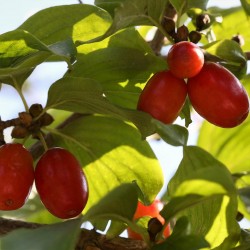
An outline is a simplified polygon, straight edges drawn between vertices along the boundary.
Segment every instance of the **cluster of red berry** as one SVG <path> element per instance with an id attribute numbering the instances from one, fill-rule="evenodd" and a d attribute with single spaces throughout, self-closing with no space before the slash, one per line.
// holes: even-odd
<path id="1" fill-rule="evenodd" d="M 187 41 L 183 41 L 173 45 L 169 51 L 167 56 L 168 70 L 157 73 L 151 77 L 140 95 L 137 108 L 142 111 L 149 113 L 153 117 L 167 124 L 172 123 L 178 117 L 188 95 L 193 108 L 205 119 L 216 126 L 227 128 L 235 127 L 243 122 L 247 118 L 249 111 L 249 99 L 246 91 L 238 79 L 228 70 L 219 64 L 212 62 L 205 62 L 203 52 L 198 45 Z"/>
<path id="2" fill-rule="evenodd" d="M 75 217 L 81 213 L 87 203 L 88 197 L 88 187 L 86 178 L 79 163 L 73 155 L 68 151 L 62 148 L 51 148 L 44 153 L 37 163 L 35 171 L 33 167 L 33 159 L 30 153 L 23 145 L 16 143 L 9 143 L 1 146 L 0 149 L 0 210 L 15 210 L 22 207 L 25 203 L 28 197 L 34 182 L 38 193 L 42 202 L 51 214 L 59 218 L 66 219 Z"/>

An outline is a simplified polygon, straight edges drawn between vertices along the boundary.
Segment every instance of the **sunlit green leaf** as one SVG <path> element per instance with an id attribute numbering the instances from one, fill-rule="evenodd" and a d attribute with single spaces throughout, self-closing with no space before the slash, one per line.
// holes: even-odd
<path id="1" fill-rule="evenodd" d="M 112 24 L 105 34 L 93 40 L 88 42 L 98 41 L 102 40 L 120 30 L 129 27 L 141 25 L 160 26 L 160 22 L 161 22 L 167 1 L 168 0 L 157 0 L 159 1 L 151 0 L 124 0 L 116 9 L 114 15 L 113 23 Z M 78 41 L 79 44 L 81 44 L 87 40 Z"/>
<path id="2" fill-rule="evenodd" d="M 154 55 L 154 54 L 147 44 L 142 38 L 137 31 L 129 29 L 119 33 L 111 37 L 107 48 L 100 49 L 87 54 L 79 54 L 77 63 L 74 66 L 74 70 L 67 75 L 72 76 L 78 76 L 97 80 L 102 86 L 106 97 L 113 103 L 122 107 L 135 109 L 136 108 L 139 95 L 142 89 L 151 75 L 156 72 L 166 69 L 166 61 Z"/>
<path id="3" fill-rule="evenodd" d="M 0 35 L 0 78 L 2 82 L 15 86 L 14 78 L 17 84 L 21 85 L 24 81 L 31 73 L 36 66 L 40 64 L 46 60 L 51 56 L 56 56 L 60 60 L 66 61 L 70 65 L 74 60 L 76 54 L 76 50 L 74 45 L 71 40 L 61 41 L 56 44 L 51 45 L 47 46 L 39 40 L 34 36 L 28 32 L 23 30 L 14 30 Z"/>
<path id="4" fill-rule="evenodd" d="M 94 80 L 90 79 L 86 79 L 78 77 L 65 77 L 55 82 L 50 88 L 48 94 L 48 99 L 45 109 L 57 109 L 80 113 L 83 114 L 107 114 L 125 120 L 131 121 L 139 128 L 143 138 L 153 133 L 155 128 L 151 121 L 151 117 L 146 113 L 134 110 L 123 109 L 110 103 L 103 95 L 101 85 Z"/>
<path id="5" fill-rule="evenodd" d="M 124 183 L 136 182 L 144 194 L 146 202 L 151 202 L 159 192 L 163 184 L 162 170 L 152 150 L 146 141 L 142 141 L 140 134 L 134 127 L 120 120 L 112 118 L 97 116 L 86 116 L 79 119 L 62 129 L 50 131 L 53 135 L 54 144 L 69 149 L 80 160 L 88 179 L 90 194 L 89 200 L 87 206 L 87 210 L 94 204 L 107 194 L 112 189 Z"/>
<path id="6" fill-rule="evenodd" d="M 222 23 L 215 23 L 213 26 L 213 30 L 217 40 L 230 39 L 234 36 L 238 34 L 242 35 L 244 39 L 244 44 L 242 47 L 243 51 L 250 50 L 250 22 L 245 13 L 242 7 L 233 7 L 235 8 L 230 8 L 225 10 L 219 9 L 217 11 L 214 9 L 213 13 L 218 13 L 222 15 L 223 19 Z"/>
<path id="7" fill-rule="evenodd" d="M 249 118 L 242 124 L 234 128 L 230 129 L 223 129 L 207 123 L 208 122 L 203 123 L 198 139 L 198 145 L 199 145 L 208 151 L 219 160 L 224 163 L 231 172 L 235 174 L 243 173 L 239 178 L 236 183 L 239 188 L 243 188 L 250 184 L 250 179 L 247 173 L 250 169 L 249 160 L 249 143 L 247 135 L 250 130 L 250 125 Z M 242 200 L 239 200 L 239 210 L 248 218 L 250 218 L 250 215 Z"/>
<path id="8" fill-rule="evenodd" d="M 78 220 L 71 220 L 61 223 L 50 225 L 42 226 L 39 228 L 31 230 L 29 229 L 24 229 L 16 230 L 3 237 L 1 237 L 0 242 L 0 246 L 1 250 L 25 250 L 29 249 L 44 250 L 44 249 L 49 250 L 61 249 L 62 250 L 72 250 L 74 249 L 80 233 L 81 220 L 77 219 Z"/>
<path id="9" fill-rule="evenodd" d="M 237 240 L 237 236 L 239 233 L 239 227 L 236 221 L 231 218 L 236 218 L 237 210 L 237 195 L 233 180 L 230 173 L 224 165 L 218 161 L 207 152 L 198 147 L 192 146 L 186 146 L 184 149 L 184 156 L 176 173 L 168 185 L 168 195 L 173 198 L 173 204 L 171 204 L 171 198 L 169 204 L 165 206 L 161 213 L 163 216 L 170 217 L 175 213 L 181 215 L 186 215 L 190 220 L 193 234 L 203 235 L 213 248 L 223 243 L 224 239 L 228 237 L 231 245 L 234 246 Z M 168 206 L 174 209 L 174 213 L 166 211 Z M 189 196 L 191 200 L 187 200 Z"/>
<path id="10" fill-rule="evenodd" d="M 229 170 L 233 173 L 241 172 L 245 171 L 249 171 L 249 165 L 250 157 L 249 153 L 250 147 L 247 135 L 249 134 L 250 130 L 250 122 L 249 118 L 242 124 L 234 128 L 229 129 L 225 129 L 217 127 L 208 123 L 209 122 L 204 122 L 200 131 L 197 144 L 209 152 L 215 157 L 226 165 Z"/>
<path id="11" fill-rule="evenodd" d="M 101 35 L 109 28 L 111 22 L 111 18 L 109 14 L 103 10 L 97 7 L 92 5 L 82 4 L 75 4 L 73 5 L 67 5 L 57 6 L 45 9 L 38 12 L 26 20 L 19 28 L 28 31 L 34 35 L 46 44 L 52 44 L 63 40 L 67 40 L 69 37 L 73 39 L 73 41 L 80 40 L 89 40 Z"/>

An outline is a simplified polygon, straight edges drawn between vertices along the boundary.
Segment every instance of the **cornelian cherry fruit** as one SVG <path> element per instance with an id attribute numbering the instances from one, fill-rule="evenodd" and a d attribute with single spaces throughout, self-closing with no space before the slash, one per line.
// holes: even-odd
<path id="1" fill-rule="evenodd" d="M 165 222 L 164 218 L 160 215 L 160 211 L 161 211 L 163 207 L 163 203 L 158 199 L 157 199 L 153 201 L 153 203 L 148 206 L 143 205 L 141 202 L 138 202 L 137 208 L 135 213 L 133 219 L 136 220 L 140 218 L 145 216 L 149 216 L 153 218 L 157 218 L 160 222 L 163 225 Z M 127 230 L 128 233 L 128 237 L 134 239 L 142 240 L 142 236 L 139 234 L 133 231 L 129 228 Z M 169 236 L 170 234 L 170 227 L 169 225 L 164 229 L 163 234 L 163 235 L 165 238 Z"/>
<path id="2" fill-rule="evenodd" d="M 175 121 L 179 114 L 185 102 L 187 94 L 187 87 L 186 82 L 182 79 L 177 78 L 172 75 L 170 71 L 162 71 L 153 75 L 149 80 L 140 95 L 137 106 L 138 110 L 146 112 L 156 119 L 157 119 L 166 124 L 169 124 Z"/>
<path id="3" fill-rule="evenodd" d="M 25 203 L 28 197 L 34 181 L 34 176 L 33 159 L 29 151 L 20 144 L 16 143 L 9 143 L 0 147 L 0 206 L 0 210 L 15 210 L 22 207 Z"/>
<path id="4" fill-rule="evenodd" d="M 167 61 L 169 69 L 173 75 L 179 78 L 189 78 L 194 76 L 199 73 L 199 72 L 202 68 L 204 63 L 204 55 L 202 51 L 199 46 L 191 42 L 186 41 L 182 41 L 173 45 L 169 51 L 167 57 Z"/>
<path id="5" fill-rule="evenodd" d="M 58 218 L 67 219 L 78 216 L 82 211 L 86 205 L 88 198 L 88 189 L 87 180 L 83 172 L 80 164 L 74 156 L 74 155 L 65 149 L 57 147 L 48 150 L 44 153 L 38 162 L 35 171 L 35 182 L 38 193 L 42 202 L 49 212 Z"/>
<path id="6" fill-rule="evenodd" d="M 224 67 L 216 63 L 210 62 L 209 63 L 205 63 L 201 71 L 195 77 L 188 79 L 187 85 L 188 87 L 188 94 L 193 107 L 201 116 L 211 123 L 220 127 L 227 128 L 235 127 L 243 122 L 247 118 L 249 111 L 249 99 L 246 91 L 238 79 L 228 70 Z"/>

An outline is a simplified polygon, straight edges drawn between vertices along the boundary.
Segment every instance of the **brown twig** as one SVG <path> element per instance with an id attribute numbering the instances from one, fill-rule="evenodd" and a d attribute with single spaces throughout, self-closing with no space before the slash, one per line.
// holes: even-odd
<path id="1" fill-rule="evenodd" d="M 81 229 L 81 232 L 78 241 L 76 245 L 75 250 L 148 250 L 148 247 L 144 241 L 120 237 L 115 237 L 111 239 L 106 237 L 105 235 L 99 233 L 94 230 Z M 43 224 L 34 223 L 17 220 L 2 218 L 0 218 L 0 236 L 3 236 L 15 230 L 23 228 L 24 229 L 35 229 L 44 226 Z"/>
<path id="2" fill-rule="evenodd" d="M 163 46 L 165 37 L 159 29 L 157 29 L 155 34 L 153 38 L 150 42 L 150 45 L 152 49 L 155 53 L 156 55 L 160 55 L 160 53 L 162 46 Z M 176 20 L 176 12 L 172 5 L 168 4 L 165 11 L 163 21 L 162 19 L 162 24 L 161 22 L 162 27 L 165 27 L 166 22 L 167 18 L 174 20 Z"/>

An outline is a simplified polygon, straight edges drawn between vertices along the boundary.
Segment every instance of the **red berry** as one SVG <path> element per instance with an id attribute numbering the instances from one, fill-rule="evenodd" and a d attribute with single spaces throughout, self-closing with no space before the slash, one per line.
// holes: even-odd
<path id="1" fill-rule="evenodd" d="M 167 124 L 174 122 L 178 116 L 185 102 L 187 94 L 187 86 L 184 80 L 175 77 L 168 71 L 163 71 L 157 73 L 151 77 L 142 92 L 139 98 L 137 109 L 149 113 L 153 117 Z"/>
<path id="2" fill-rule="evenodd" d="M 68 151 L 62 148 L 54 148 L 47 150 L 38 162 L 35 171 L 35 182 L 37 190 L 41 200 L 50 213 L 62 219 L 66 219 L 75 217 L 81 213 L 87 203 L 88 197 L 88 188 L 87 181 L 80 164 L 74 156 Z"/>
<path id="3" fill-rule="evenodd" d="M 189 78 L 194 76 L 199 73 L 199 72 L 203 66 L 204 62 L 204 55 L 202 51 L 199 46 L 193 43 L 185 41 L 183 41 L 173 45 L 169 51 L 167 57 L 167 61 L 169 69 L 173 75 L 174 75 L 179 78 Z"/>
<path id="4" fill-rule="evenodd" d="M 31 155 L 28 150 L 23 147 L 23 145 L 14 143 L 12 144 L 6 144 L 0 147 L 0 206 L 0 210 L 14 210 L 22 207 L 25 203 L 29 195 L 32 186 L 34 181 L 34 177 L 33 160 Z"/>
<path id="5" fill-rule="evenodd" d="M 211 123 L 220 127 L 228 128 L 237 126 L 245 120 L 249 112 L 249 101 L 248 96 L 244 88 L 240 82 L 229 70 L 218 64 L 210 62 L 212 63 L 205 63 L 203 68 L 198 75 L 188 80 L 188 94 L 191 102 L 194 108 L 200 115 Z"/>
<path id="6" fill-rule="evenodd" d="M 140 202 L 138 202 L 138 205 L 135 213 L 133 219 L 135 220 L 145 216 L 149 216 L 153 218 L 156 218 L 161 222 L 162 226 L 165 222 L 164 218 L 160 215 L 160 211 L 161 211 L 163 207 L 163 203 L 160 200 L 156 199 L 151 205 L 147 206 L 144 205 Z M 127 230 L 129 238 L 141 240 L 142 238 L 140 234 L 138 234 L 130 229 L 129 227 Z M 163 235 L 165 236 L 163 237 L 168 237 L 170 234 L 170 228 L 168 225 L 164 230 Z"/>

